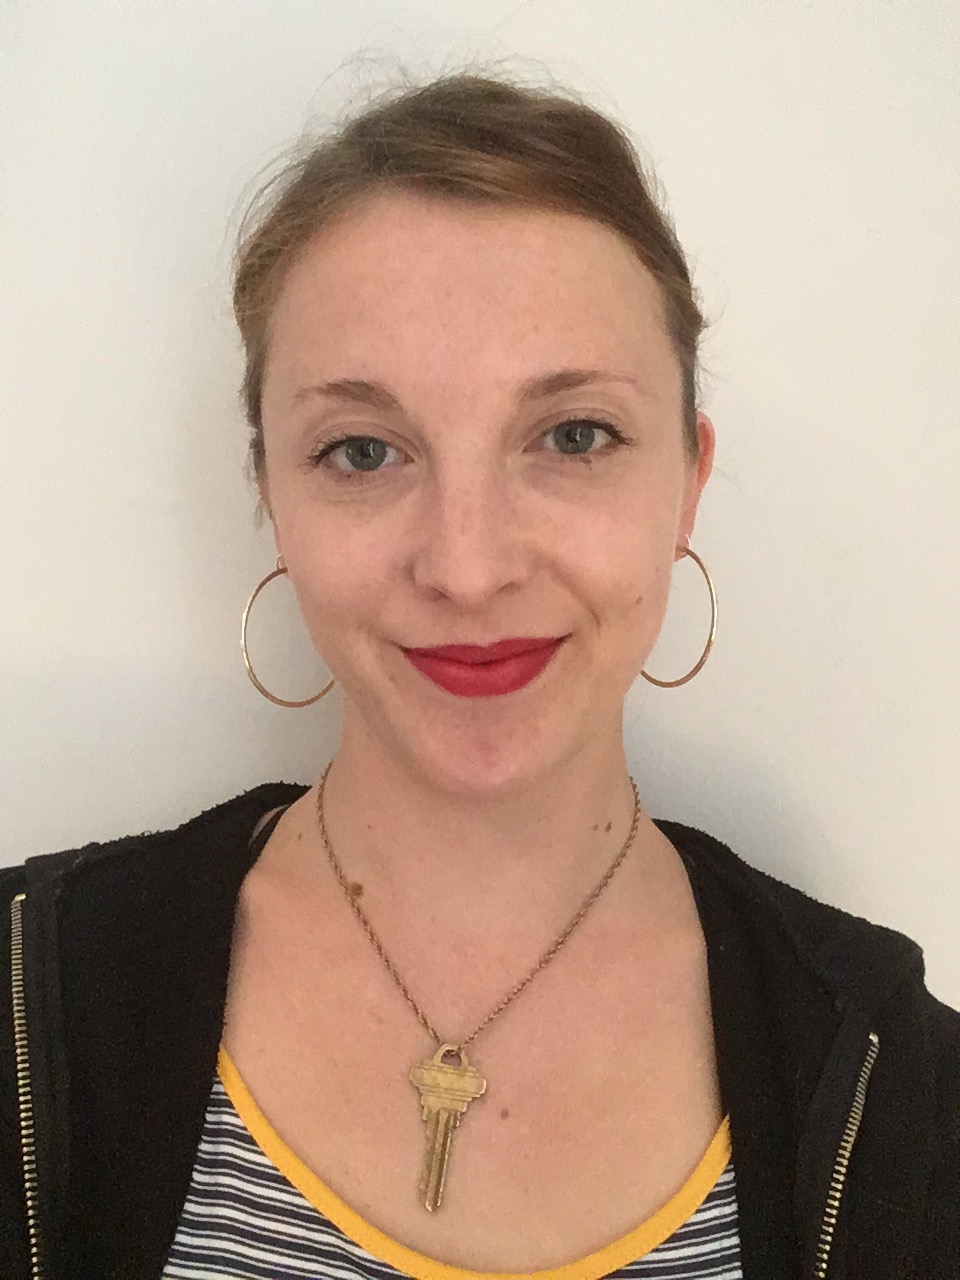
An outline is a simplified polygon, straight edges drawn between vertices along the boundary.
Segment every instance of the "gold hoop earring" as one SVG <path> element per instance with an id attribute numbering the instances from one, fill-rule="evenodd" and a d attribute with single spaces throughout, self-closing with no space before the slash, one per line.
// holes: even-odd
<path id="1" fill-rule="evenodd" d="M 717 623 L 717 598 L 713 582 L 707 569 L 700 557 L 689 548 L 682 548 L 682 556 L 691 558 L 697 565 L 703 574 L 709 591 L 711 607 L 711 624 L 706 644 L 699 659 L 689 672 L 679 679 L 670 681 L 661 680 L 649 675 L 642 669 L 640 674 L 650 683 L 663 688 L 674 688 L 686 683 L 699 673 L 708 658 L 714 643 Z"/>
<path id="2" fill-rule="evenodd" d="M 249 678 L 258 691 L 266 698 L 277 705 L 290 708 L 301 708 L 311 705 L 327 694 L 336 682 L 332 679 L 316 696 L 302 700 L 288 700 L 277 697 L 265 687 L 254 672 L 249 656 L 247 645 L 247 628 L 249 616 L 254 602 L 266 585 L 279 576 L 286 575 L 288 570 L 282 563 L 282 557 L 278 557 L 276 569 L 267 574 L 257 585 L 251 595 L 243 612 L 241 628 L 241 645 L 244 664 Z"/>

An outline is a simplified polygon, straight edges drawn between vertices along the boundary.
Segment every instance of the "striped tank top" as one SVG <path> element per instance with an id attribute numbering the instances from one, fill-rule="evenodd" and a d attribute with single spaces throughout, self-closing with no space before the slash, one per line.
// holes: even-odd
<path id="1" fill-rule="evenodd" d="M 736 1190 L 728 1123 L 725 1119 L 693 1174 L 675 1196 L 652 1217 L 620 1239 L 573 1263 L 521 1275 L 467 1270 L 433 1260 L 389 1238 L 354 1212 L 308 1169 L 277 1135 L 250 1095 L 226 1052 L 221 1049 L 187 1199 L 163 1274 L 164 1280 L 390 1280 L 400 1276 L 423 1280 L 598 1280 L 602 1277 L 639 1280 L 742 1280 L 737 1221 Z"/>

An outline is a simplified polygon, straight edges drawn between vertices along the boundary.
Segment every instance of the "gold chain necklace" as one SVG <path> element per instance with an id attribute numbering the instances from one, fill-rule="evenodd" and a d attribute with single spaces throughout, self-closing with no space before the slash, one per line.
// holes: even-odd
<path id="1" fill-rule="evenodd" d="M 505 1010 L 554 957 L 575 930 L 614 876 L 634 839 L 639 822 L 640 802 L 636 784 L 630 779 L 634 797 L 633 819 L 625 842 L 607 871 L 559 936 L 541 956 L 528 975 L 510 991 L 470 1034 L 457 1044 L 444 1041 L 412 995 L 387 954 L 379 938 L 359 904 L 329 841 L 324 821 L 323 794 L 332 760 L 323 773 L 317 789 L 317 807 L 321 838 L 338 881 L 351 907 L 391 977 L 425 1029 L 439 1046 L 434 1055 L 410 1069 L 410 1080 L 419 1089 L 422 1117 L 427 1126 L 427 1143 L 420 1188 L 425 1209 L 432 1212 L 440 1207 L 453 1132 L 471 1101 L 485 1092 L 486 1080 L 468 1063 L 464 1049 Z"/>

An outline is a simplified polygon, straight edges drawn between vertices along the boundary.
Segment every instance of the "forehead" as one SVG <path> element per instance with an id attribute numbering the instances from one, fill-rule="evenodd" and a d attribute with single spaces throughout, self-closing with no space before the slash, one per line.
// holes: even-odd
<path id="1" fill-rule="evenodd" d="M 370 197 L 349 209 L 309 242 L 287 274 L 270 322 L 268 371 L 282 379 L 313 376 L 320 371 L 416 379 L 417 374 L 455 378 L 461 386 L 473 376 L 489 379 L 491 371 L 519 379 L 545 366 L 597 364 L 629 370 L 673 385 L 679 375 L 666 332 L 660 288 L 626 239 L 594 220 L 566 213 L 471 203 L 404 193 Z"/>

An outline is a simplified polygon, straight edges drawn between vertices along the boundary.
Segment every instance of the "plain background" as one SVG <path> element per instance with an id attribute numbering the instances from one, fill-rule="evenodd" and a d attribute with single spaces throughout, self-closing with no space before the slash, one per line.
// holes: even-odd
<path id="1" fill-rule="evenodd" d="M 308 711 L 283 711 L 262 700 L 245 678 L 238 645 L 240 611 L 255 582 L 274 565 L 269 530 L 254 525 L 254 494 L 244 475 L 245 430 L 236 395 L 242 368 L 229 307 L 230 258 L 239 217 L 265 164 L 404 71 L 418 80 L 474 62 L 569 84 L 626 125 L 661 179 L 710 317 L 703 402 L 719 430 L 718 462 L 692 543 L 713 571 L 722 610 L 716 650 L 698 679 L 678 691 L 635 685 L 624 708 L 628 759 L 648 809 L 710 829 L 751 861 L 823 899 L 905 931 L 925 946 L 931 990 L 960 1005 L 958 796 L 958 441 L 957 66 L 960 8 L 951 3 L 545 0 L 230 1 L 7 0 L 0 9 L 0 208 L 3 605 L 0 613 L 1 861 L 175 823 L 264 779 L 314 780 L 338 745 L 338 692 Z M 281 581 L 260 601 L 254 649 L 269 685 L 301 697 L 325 680 Z M 648 668 L 678 675 L 699 653 L 707 617 L 703 586 L 690 562 L 679 567 L 667 625 Z"/>

